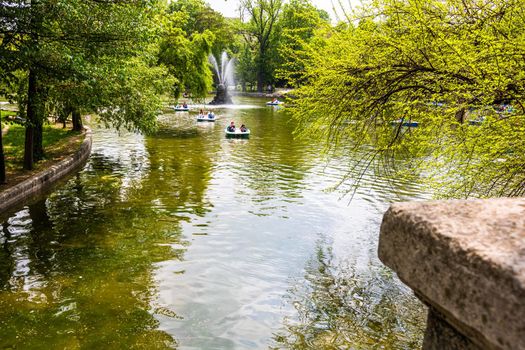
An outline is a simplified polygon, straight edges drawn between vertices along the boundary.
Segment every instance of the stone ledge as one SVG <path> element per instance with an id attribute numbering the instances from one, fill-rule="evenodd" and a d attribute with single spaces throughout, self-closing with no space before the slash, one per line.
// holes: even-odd
<path id="1" fill-rule="evenodd" d="M 0 193 L 0 213 L 5 211 L 35 195 L 36 195 L 47 189 L 52 185 L 67 175 L 85 164 L 91 152 L 92 141 L 91 130 L 85 127 L 85 138 L 77 152 L 72 155 L 67 157 L 56 164 L 15 185 Z"/>
<path id="2" fill-rule="evenodd" d="M 417 296 L 439 313 L 446 322 L 480 348 L 487 349 L 525 349 L 525 198 L 458 201 L 415 202 L 394 204 L 384 215 L 379 244 L 379 258 L 396 272 L 401 280 L 414 290 Z"/>

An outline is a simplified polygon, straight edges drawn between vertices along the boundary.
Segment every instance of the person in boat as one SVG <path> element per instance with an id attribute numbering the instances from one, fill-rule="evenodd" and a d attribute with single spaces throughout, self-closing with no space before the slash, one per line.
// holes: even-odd
<path id="1" fill-rule="evenodd" d="M 175 109 L 180 109 L 181 107 L 178 103 L 175 107 Z"/>
<path id="2" fill-rule="evenodd" d="M 278 103 L 277 97 L 276 99 L 275 96 L 272 100 L 272 103 Z"/>
<path id="3" fill-rule="evenodd" d="M 203 110 L 204 109 L 200 109 L 199 115 L 202 116 L 206 115 L 205 114 Z"/>
<path id="4" fill-rule="evenodd" d="M 243 124 L 242 124 L 240 128 L 241 133 L 242 132 L 246 132 L 247 130 L 246 126 Z"/>
<path id="5" fill-rule="evenodd" d="M 236 128 L 235 127 L 234 121 L 231 121 L 230 125 L 227 128 L 228 131 L 230 132 L 234 132 Z"/>
<path id="6" fill-rule="evenodd" d="M 208 115 L 207 113 L 209 119 L 213 119 L 215 115 L 214 114 L 211 110 L 209 113 L 208 111 Z"/>
<path id="7" fill-rule="evenodd" d="M 183 107 L 184 108 L 188 108 L 188 106 L 186 102 L 183 102 L 182 108 Z"/>

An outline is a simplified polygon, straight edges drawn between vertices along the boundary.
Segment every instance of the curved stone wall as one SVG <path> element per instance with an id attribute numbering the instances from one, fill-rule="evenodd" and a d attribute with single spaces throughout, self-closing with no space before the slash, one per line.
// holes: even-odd
<path id="1" fill-rule="evenodd" d="M 5 190 L 0 193 L 0 214 L 36 195 L 41 193 L 72 172 L 78 169 L 85 164 L 91 153 L 92 141 L 91 130 L 85 127 L 85 138 L 77 152 L 72 155 L 67 157 L 56 164 L 34 175 L 30 178 L 16 185 Z"/>

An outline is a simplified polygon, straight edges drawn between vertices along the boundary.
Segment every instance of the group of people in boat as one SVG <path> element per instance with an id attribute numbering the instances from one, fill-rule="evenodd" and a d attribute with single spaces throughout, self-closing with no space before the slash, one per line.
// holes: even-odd
<path id="1" fill-rule="evenodd" d="M 213 119 L 215 116 L 215 114 L 211 111 L 206 112 L 202 109 L 200 109 L 199 116 L 203 118 L 207 116 L 209 119 Z"/>
<path id="2" fill-rule="evenodd" d="M 227 127 L 227 131 L 231 132 L 235 132 L 236 131 L 236 127 L 234 121 L 231 121 L 230 125 Z M 240 132 L 247 132 L 248 129 L 247 128 L 245 125 L 246 124 L 242 124 L 240 128 L 239 127 Z"/>
<path id="3" fill-rule="evenodd" d="M 178 104 L 174 107 L 177 109 L 187 109 L 188 107 L 187 103 L 185 102 L 184 101 L 182 105 Z"/>

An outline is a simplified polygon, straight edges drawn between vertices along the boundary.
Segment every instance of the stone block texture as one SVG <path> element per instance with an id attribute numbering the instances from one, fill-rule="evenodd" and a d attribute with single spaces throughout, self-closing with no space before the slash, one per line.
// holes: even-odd
<path id="1" fill-rule="evenodd" d="M 379 258 L 396 272 L 401 280 L 405 283 L 438 315 L 438 319 L 447 322 L 451 327 L 478 347 L 484 349 L 525 349 L 525 198 L 510 198 L 484 200 L 465 200 L 399 203 L 393 204 L 385 214 L 382 222 L 379 246 Z M 429 341 L 442 341 L 449 336 L 437 329 L 430 335 L 428 329 L 424 348 L 432 348 Z M 429 315 L 429 328 L 434 322 L 434 315 Z"/>

